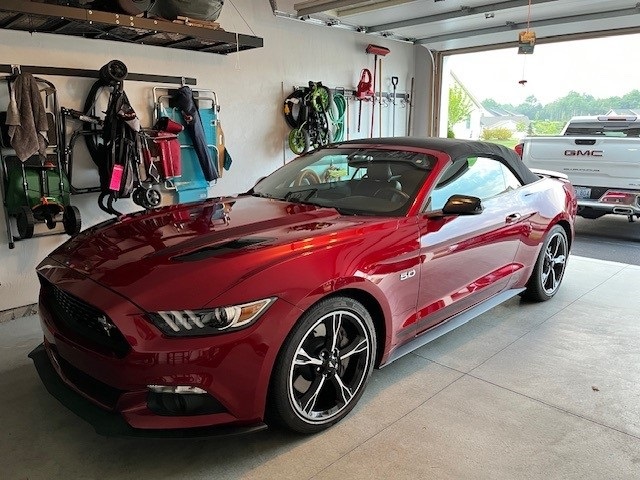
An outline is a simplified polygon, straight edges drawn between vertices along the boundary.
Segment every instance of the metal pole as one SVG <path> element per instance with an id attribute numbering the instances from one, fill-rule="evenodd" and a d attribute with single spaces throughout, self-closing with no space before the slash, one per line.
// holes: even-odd
<path id="1" fill-rule="evenodd" d="M 393 87 L 392 110 L 392 136 L 396 137 L 395 136 L 395 120 L 396 114 L 396 91 L 399 79 L 396 75 L 391 77 L 391 82 Z"/>

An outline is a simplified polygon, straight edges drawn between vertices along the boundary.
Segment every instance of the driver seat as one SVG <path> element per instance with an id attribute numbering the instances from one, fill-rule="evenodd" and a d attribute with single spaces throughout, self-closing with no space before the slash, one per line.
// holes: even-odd
<path id="1" fill-rule="evenodd" d="M 402 187 L 400 183 L 397 179 L 398 177 L 393 175 L 391 169 L 390 164 L 386 163 L 370 163 L 367 167 L 367 173 L 356 185 L 354 189 L 354 195 L 365 196 L 373 196 L 378 191 L 385 188 L 401 191 Z"/>

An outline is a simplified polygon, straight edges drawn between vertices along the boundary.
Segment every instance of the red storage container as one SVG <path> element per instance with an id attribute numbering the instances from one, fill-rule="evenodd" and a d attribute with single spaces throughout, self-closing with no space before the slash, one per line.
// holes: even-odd
<path id="1" fill-rule="evenodd" d="M 170 134 L 163 132 L 156 132 L 151 139 L 153 144 L 151 155 L 152 154 L 161 178 L 165 180 L 181 176 L 181 159 L 180 144 L 176 135 Z"/>

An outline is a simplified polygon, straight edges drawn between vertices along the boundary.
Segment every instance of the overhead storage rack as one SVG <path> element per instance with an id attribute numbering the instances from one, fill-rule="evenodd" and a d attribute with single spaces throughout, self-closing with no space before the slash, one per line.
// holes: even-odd
<path id="1" fill-rule="evenodd" d="M 100 39 L 186 50 L 222 54 L 227 54 L 239 51 L 263 47 L 263 39 L 259 37 L 199 26 L 181 24 L 161 19 L 147 18 L 120 13 L 107 12 L 67 6 L 41 3 L 24 0 L 1 0 L 0 5 L 0 28 L 5 29 L 73 36 L 94 39 Z"/>

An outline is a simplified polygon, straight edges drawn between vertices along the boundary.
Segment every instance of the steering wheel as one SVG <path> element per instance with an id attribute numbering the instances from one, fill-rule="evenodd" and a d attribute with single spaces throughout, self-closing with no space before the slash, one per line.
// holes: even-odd
<path id="1" fill-rule="evenodd" d="M 380 198 L 387 199 L 393 201 L 396 195 L 402 197 L 400 198 L 404 201 L 408 200 L 411 197 L 406 193 L 393 187 L 383 187 L 374 192 L 373 197 L 376 198 Z"/>
<path id="2" fill-rule="evenodd" d="M 308 169 L 303 169 L 297 176 L 294 182 L 294 186 L 312 185 L 321 183 L 321 179 L 319 177 L 317 173 L 312 170 Z"/>

